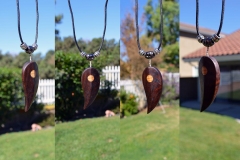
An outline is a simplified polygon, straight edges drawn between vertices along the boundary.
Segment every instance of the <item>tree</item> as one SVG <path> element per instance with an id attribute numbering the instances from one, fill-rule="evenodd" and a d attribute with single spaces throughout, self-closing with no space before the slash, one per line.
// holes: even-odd
<path id="1" fill-rule="evenodd" d="M 61 14 L 56 16 L 55 17 L 55 25 L 61 24 L 61 20 L 63 19 L 63 15 Z M 55 39 L 56 41 L 60 39 L 60 35 L 59 37 L 60 31 L 57 29 L 55 29 Z M 56 3 L 56 2 L 55 1 L 55 3 Z"/>
<path id="2" fill-rule="evenodd" d="M 164 51 L 165 51 L 164 54 L 166 55 L 163 56 L 164 60 L 168 65 L 172 65 L 176 68 L 179 68 L 179 44 L 178 40 L 179 34 L 179 6 L 178 1 L 174 0 L 166 0 L 164 1 L 163 2 L 163 18 L 164 16 L 163 23 L 163 46 L 166 47 Z M 160 38 L 159 34 L 160 22 L 160 8 L 158 4 L 155 8 L 153 4 L 152 0 L 148 0 L 147 4 L 145 7 L 145 12 L 147 19 L 147 36 L 152 39 L 154 39 L 155 42 L 159 42 Z"/>

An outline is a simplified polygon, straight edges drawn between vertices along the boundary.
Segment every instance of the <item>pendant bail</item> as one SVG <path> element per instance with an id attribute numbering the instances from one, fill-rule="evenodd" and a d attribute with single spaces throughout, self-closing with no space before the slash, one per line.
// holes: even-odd
<path id="1" fill-rule="evenodd" d="M 92 66 L 92 65 L 91 61 L 89 61 L 90 69 Z"/>
<path id="2" fill-rule="evenodd" d="M 151 59 L 149 59 L 149 67 L 151 67 Z"/>
<path id="3" fill-rule="evenodd" d="M 32 61 L 31 54 L 30 55 L 30 63 Z"/>
<path id="4" fill-rule="evenodd" d="M 209 48 L 208 46 L 207 49 L 206 54 L 209 58 L 209 52 L 208 54 Z"/>

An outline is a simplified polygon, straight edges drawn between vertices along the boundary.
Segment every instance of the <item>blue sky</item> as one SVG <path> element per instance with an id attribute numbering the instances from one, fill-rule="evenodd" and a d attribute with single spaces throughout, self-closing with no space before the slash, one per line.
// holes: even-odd
<path id="1" fill-rule="evenodd" d="M 215 30 L 218 30 L 219 25 L 220 21 L 221 11 L 222 0 L 199 0 L 199 26 Z M 236 30 L 240 29 L 240 15 L 239 11 L 240 5 L 240 1 L 238 0 L 225 0 L 225 11 L 222 32 L 225 33 L 229 34 Z M 194 0 L 180 0 L 180 22 L 182 22 L 190 24 L 195 25 L 196 17 L 196 1 Z"/>
<path id="2" fill-rule="evenodd" d="M 135 5 L 135 0 L 121 0 L 120 9 L 121 7 L 121 13 L 120 17 L 121 21 L 124 19 L 127 13 L 131 13 L 134 17 L 135 16 L 135 12 L 134 14 L 133 9 Z M 141 17 L 144 12 L 144 7 L 147 3 L 147 0 L 138 0 L 138 5 L 139 25 L 141 21 Z M 154 4 L 158 5 L 159 1 L 157 0 L 153 0 L 153 4 Z M 140 26 L 142 27 L 145 27 L 145 23 L 144 25 L 143 23 L 144 26 Z"/>
<path id="3" fill-rule="evenodd" d="M 92 38 L 101 37 L 103 32 L 104 24 L 104 12 L 105 0 L 71 0 L 71 4 L 74 16 L 74 19 L 77 39 L 83 38 L 85 40 L 91 40 Z M 107 39 L 111 39 L 120 40 L 120 0 L 108 0 L 107 17 L 107 25 L 105 37 Z M 68 5 L 68 0 L 57 0 L 56 9 L 56 15 L 63 14 L 62 24 L 58 25 L 56 28 L 60 30 L 60 36 L 63 37 L 69 36 L 73 36 L 72 27 L 71 17 Z"/>
<path id="4" fill-rule="evenodd" d="M 17 22 L 17 13 L 16 0 L 7 0 L 1 1 L 0 8 L 0 20 L 1 24 L 0 29 L 0 50 L 4 53 L 8 52 L 13 54 L 17 54 L 21 51 L 20 44 L 21 43 L 18 35 Z M 49 50 L 55 48 L 55 41 L 54 37 L 55 37 L 54 32 L 55 26 L 54 17 L 55 13 L 54 8 L 54 0 L 39 0 L 39 29 L 38 44 L 38 48 L 37 53 L 40 52 L 44 54 Z M 21 19 L 21 28 L 23 40 L 29 45 L 33 44 L 35 37 L 36 19 L 35 0 L 19 0 L 20 5 Z"/>
<path id="5" fill-rule="evenodd" d="M 60 30 L 60 36 L 64 37 L 68 36 L 72 36 L 72 32 L 71 19 L 69 10 L 67 0 L 57 0 L 56 7 L 54 1 L 55 0 L 39 0 L 39 15 L 40 13 L 39 27 L 38 50 L 35 52 L 40 52 L 44 54 L 49 50 L 55 48 L 54 29 L 55 29 L 54 18 L 55 14 L 63 14 L 64 16 L 62 23 L 56 27 Z M 82 38 L 86 40 L 90 40 L 95 37 L 101 37 L 103 29 L 104 8 L 105 0 L 91 0 L 87 1 L 81 0 L 71 0 L 73 11 L 74 12 L 76 29 L 77 39 Z M 21 51 L 17 28 L 17 15 L 16 0 L 9 0 L 7 1 L 1 1 L 0 10 L 0 20 L 1 24 L 0 29 L 0 50 L 4 53 L 9 52 L 13 54 L 17 54 Z M 106 39 L 113 39 L 120 40 L 120 23 L 126 14 L 126 12 L 131 10 L 134 5 L 134 0 L 109 0 L 108 7 L 108 18 L 106 34 Z M 34 42 L 35 32 L 35 0 L 19 0 L 20 2 L 22 35 L 25 42 L 30 45 Z M 201 27 L 209 28 L 217 31 L 219 25 L 221 8 L 221 0 L 199 0 L 200 6 L 200 15 L 199 23 Z M 224 20 L 222 31 L 223 32 L 228 34 L 240 28 L 239 11 L 240 1 L 232 0 L 226 0 Z M 180 21 L 184 23 L 195 25 L 196 0 L 180 0 Z M 147 1 L 148 0 L 139 0 L 139 16 L 143 13 L 144 9 L 143 8 Z M 153 0 L 156 4 L 159 0 Z"/>

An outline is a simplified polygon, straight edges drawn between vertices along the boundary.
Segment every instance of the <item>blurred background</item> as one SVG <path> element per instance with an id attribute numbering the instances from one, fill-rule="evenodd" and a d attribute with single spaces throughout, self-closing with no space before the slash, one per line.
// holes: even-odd
<path id="1" fill-rule="evenodd" d="M 118 159 L 120 152 L 119 137 L 120 133 L 119 124 L 119 118 L 120 106 L 119 100 L 120 78 L 120 58 L 119 54 L 120 47 L 119 43 L 120 37 L 119 31 L 120 21 L 120 1 L 109 1 L 107 11 L 107 23 L 105 39 L 100 55 L 92 61 L 92 67 L 97 69 L 100 74 L 100 88 L 97 96 L 94 102 L 87 109 L 83 110 L 84 101 L 81 80 L 82 72 L 89 67 L 89 61 L 82 57 L 74 41 L 73 37 L 72 22 L 69 8 L 67 0 L 65 1 L 56 1 L 55 14 L 55 56 L 56 110 L 56 159 Z M 101 43 L 104 26 L 104 8 L 106 0 L 84 1 L 71 0 L 72 11 L 73 10 L 76 35 L 77 40 L 79 45 L 83 51 L 89 54 L 97 51 Z"/>
<path id="2" fill-rule="evenodd" d="M 1 38 L 0 41 L 0 119 L 0 137 L 1 149 L 0 159 L 25 159 L 42 158 L 53 159 L 55 154 L 54 149 L 55 99 L 54 66 L 55 61 L 54 60 L 54 24 L 53 20 L 54 16 L 54 1 L 41 0 L 39 3 L 39 12 L 38 49 L 33 53 L 32 58 L 38 65 L 40 77 L 38 90 L 36 98 L 28 112 L 24 112 L 24 96 L 21 75 L 21 69 L 25 62 L 29 61 L 29 55 L 19 48 L 21 43 L 18 35 L 17 20 L 17 10 L 16 1 L 2 1 L 0 7 L 1 12 L 0 17 L 2 23 L 0 31 Z M 36 6 L 35 1 L 28 0 L 24 1 L 20 0 L 21 29 L 23 40 L 29 45 L 33 44 L 35 38 L 36 28 Z M 11 132 L 16 132 L 14 133 L 8 134 Z"/>
<path id="3" fill-rule="evenodd" d="M 144 69 L 149 66 L 149 61 L 142 56 L 139 55 L 136 38 L 135 13 L 135 0 L 131 0 L 129 1 L 121 1 L 121 41 L 120 51 L 121 85 L 120 96 L 121 116 L 120 127 L 121 133 L 120 138 L 121 150 L 121 159 L 178 159 L 178 139 L 179 99 L 179 27 L 179 5 L 178 1 L 172 0 L 167 0 L 163 1 L 163 37 L 162 52 L 152 59 L 152 66 L 158 68 L 162 74 L 163 78 L 163 89 L 161 98 L 158 105 L 152 112 L 147 115 L 147 106 L 146 97 L 142 83 L 142 73 Z M 160 35 L 160 9 L 158 0 L 139 0 L 138 12 L 139 17 L 138 18 L 140 34 L 140 44 L 144 51 L 154 50 L 159 45 Z"/>
<path id="4" fill-rule="evenodd" d="M 239 63 L 240 57 L 240 47 L 239 42 L 240 38 L 240 22 L 235 20 L 238 18 L 237 11 L 240 3 L 232 0 L 230 0 L 225 2 L 225 11 L 223 24 L 221 34 L 222 39 L 213 46 L 209 48 L 209 55 L 214 57 L 218 61 L 221 73 L 219 90 L 215 100 L 206 111 L 200 114 L 200 88 L 198 74 L 198 63 L 201 57 L 206 55 L 206 48 L 196 40 L 196 1 L 180 1 L 180 46 L 180 103 L 181 107 L 180 112 L 180 159 L 239 159 L 240 139 L 239 125 L 240 113 L 240 90 L 239 86 L 240 80 L 240 67 Z M 199 0 L 199 32 L 205 36 L 211 36 L 217 32 L 219 27 L 221 13 L 222 1 L 214 0 L 215 1 Z"/>

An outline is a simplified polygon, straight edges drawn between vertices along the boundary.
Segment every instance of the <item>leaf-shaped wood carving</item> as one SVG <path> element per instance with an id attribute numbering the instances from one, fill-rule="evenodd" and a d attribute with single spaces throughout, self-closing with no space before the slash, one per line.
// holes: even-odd
<path id="1" fill-rule="evenodd" d="M 220 69 L 218 63 L 215 58 L 211 57 L 203 56 L 205 57 L 202 57 L 199 63 L 199 74 L 201 90 L 201 108 L 200 110 L 201 112 L 208 108 L 210 105 L 214 100 L 217 94 L 220 82 Z"/>
<path id="2" fill-rule="evenodd" d="M 85 109 L 92 104 L 96 97 L 99 89 L 100 83 L 100 77 L 98 71 L 94 68 L 88 68 L 84 70 L 82 74 L 81 81 L 84 94 L 84 109 Z"/>
<path id="3" fill-rule="evenodd" d="M 162 93 L 162 85 L 163 81 L 162 80 L 162 76 L 160 72 L 157 68 L 153 67 L 147 67 L 143 72 L 142 76 L 142 80 L 145 92 L 147 99 L 148 108 L 147 113 L 149 113 L 155 108 L 159 101 Z"/>
<path id="4" fill-rule="evenodd" d="M 22 79 L 24 92 L 25 98 L 25 112 L 28 111 L 32 103 L 33 102 L 37 92 L 39 82 L 39 78 L 38 67 L 36 63 L 37 62 L 26 62 L 23 67 L 22 70 Z"/>

